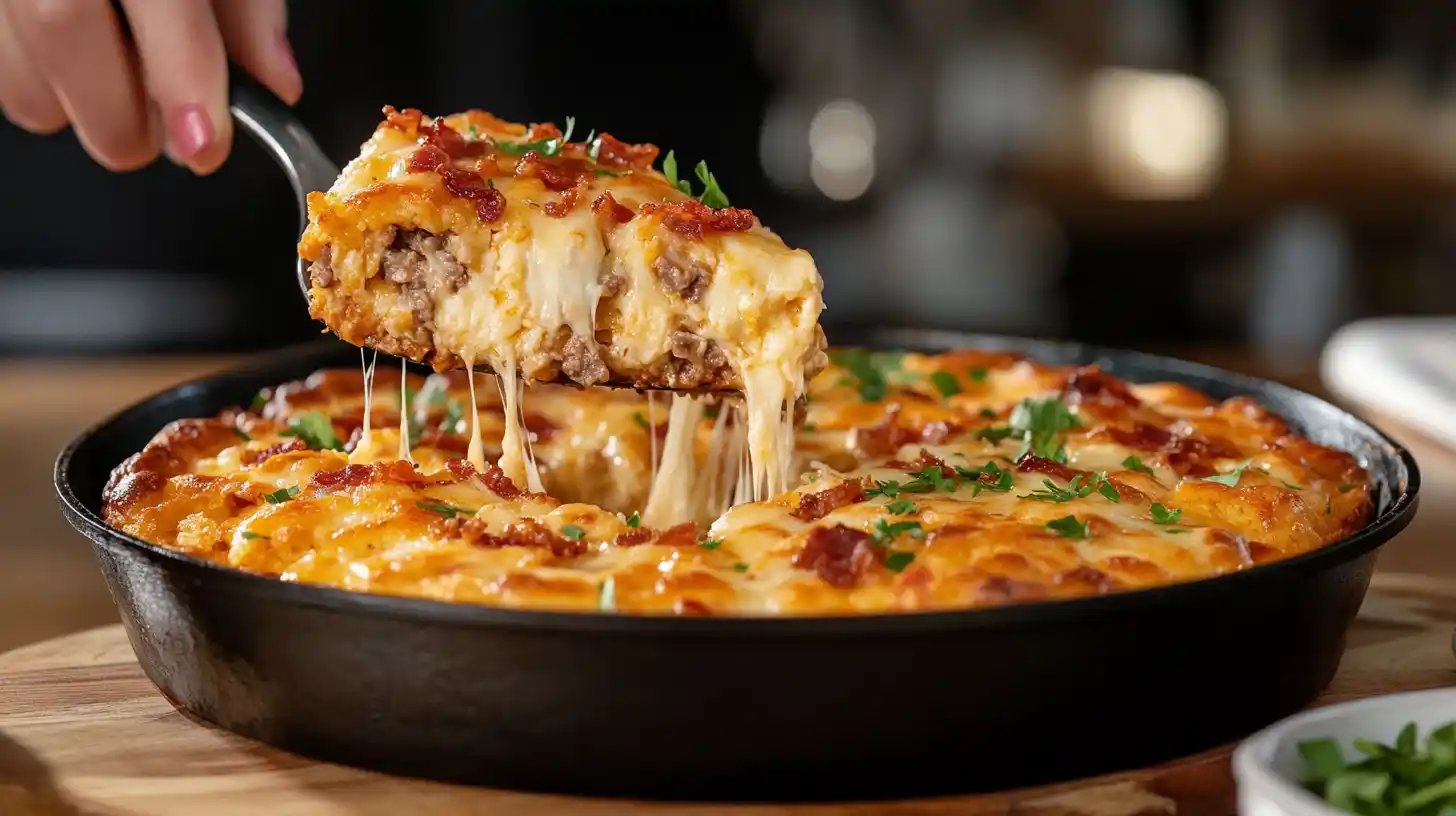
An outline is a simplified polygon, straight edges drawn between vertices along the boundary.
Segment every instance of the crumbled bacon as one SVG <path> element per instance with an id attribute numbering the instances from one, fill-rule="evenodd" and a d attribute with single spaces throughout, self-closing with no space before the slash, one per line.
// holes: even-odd
<path id="1" fill-rule="evenodd" d="M 395 129 L 410 133 L 415 133 L 423 117 L 423 112 L 417 109 L 409 108 L 399 111 L 392 106 L 387 105 L 382 108 L 385 119 L 385 124 Z"/>
<path id="2" fill-rule="evenodd" d="M 1209 460 L 1238 458 L 1242 453 L 1226 441 L 1218 437 L 1182 436 L 1148 423 L 1136 422 L 1127 430 L 1115 427 L 1108 428 L 1107 433 L 1117 442 L 1136 450 L 1162 454 L 1169 466 L 1182 476 L 1207 476 L 1215 472 Z"/>
<path id="3" fill-rule="evenodd" d="M 850 446 L 863 457 L 872 458 L 893 455 L 903 445 L 917 442 L 925 444 L 941 444 L 961 430 L 958 425 L 944 421 L 931 422 L 919 429 L 905 427 L 898 422 L 900 406 L 892 406 L 887 409 L 885 419 L 875 425 L 856 428 L 850 434 Z"/>
<path id="4" fill-rule="evenodd" d="M 795 567 L 813 571 L 829 584 L 839 588 L 852 588 L 877 560 L 869 534 L 843 525 L 836 525 L 832 527 L 820 527 L 813 530 L 807 538 L 802 550 L 793 556 L 792 562 Z"/>
<path id="5" fill-rule="evenodd" d="M 1089 404 L 1119 405 L 1131 408 L 1139 407 L 1142 403 L 1128 388 L 1125 382 L 1102 371 L 1098 366 L 1092 365 L 1076 369 L 1069 375 L 1064 388 L 1064 399 L 1069 406 Z"/>
<path id="6" fill-rule="evenodd" d="M 593 212 L 606 217 L 618 223 L 625 223 L 631 220 L 635 214 L 631 209 L 619 203 L 610 192 L 605 192 L 593 201 L 591 205 Z"/>
<path id="7" fill-rule="evenodd" d="M 506 205 L 505 197 L 499 190 L 476 173 L 459 169 L 446 165 L 439 170 L 445 187 L 453 196 L 471 201 L 475 204 L 477 216 L 484 223 L 494 223 L 503 216 Z"/>
<path id="8" fill-rule="evenodd" d="M 862 483 L 858 480 L 844 481 L 826 490 L 801 496 L 799 504 L 792 514 L 796 518 L 806 522 L 820 519 L 842 506 L 865 501 L 865 496 Z"/>
<path id="9" fill-rule="evenodd" d="M 698 545 L 699 533 L 696 523 L 686 522 L 669 528 L 657 534 L 654 543 L 661 546 L 678 547 L 690 547 Z"/>
<path id="10" fill-rule="evenodd" d="M 598 138 L 598 151 L 596 160 L 599 164 L 616 167 L 630 167 L 640 169 L 650 169 L 660 150 L 653 144 L 632 144 L 624 142 L 607 133 L 601 133 Z"/>
<path id="11" fill-rule="evenodd" d="M 456 481 L 463 482 L 474 478 L 477 474 L 474 467 L 466 459 L 451 459 L 446 464 L 446 469 L 455 477 Z"/>
<path id="12" fill-rule="evenodd" d="M 406 164 L 407 171 L 411 173 L 436 172 L 449 163 L 449 157 L 445 151 L 432 145 L 426 145 L 419 148 L 412 153 Z"/>
<path id="13" fill-rule="evenodd" d="M 410 173 L 435 172 L 440 174 L 444 187 L 452 196 L 473 202 L 478 218 L 484 223 L 492 223 L 500 219 L 504 213 L 506 202 L 502 193 L 476 172 L 455 167 L 451 160 L 468 154 L 479 155 L 484 151 L 484 142 L 468 142 L 437 119 L 436 122 L 421 128 L 421 132 L 428 132 L 423 145 L 412 154 L 405 166 Z"/>
<path id="14" fill-rule="evenodd" d="M 440 149 L 451 159 L 478 158 L 485 155 L 490 143 L 483 140 L 468 140 L 446 124 L 442 118 L 436 118 L 429 123 L 421 125 L 418 129 L 422 139 L 422 144 Z"/>
<path id="15" fill-rule="evenodd" d="M 1016 469 L 1020 472 L 1027 472 L 1042 473 L 1068 482 L 1077 477 L 1091 475 L 1084 471 L 1072 468 L 1064 464 L 1048 459 L 1032 455 L 1023 456 L 1016 464 Z"/>
<path id="16" fill-rule="evenodd" d="M 302 439 L 294 437 L 282 442 L 275 444 L 264 450 L 245 452 L 241 458 L 243 464 L 251 465 L 261 463 L 279 454 L 298 451 L 307 450 L 308 446 Z"/>
<path id="17" fill-rule="evenodd" d="M 559 199 L 547 202 L 542 209 L 550 216 L 556 218 L 563 218 L 570 214 L 576 207 L 582 188 L 578 186 L 574 186 L 563 193 Z"/>
<path id="18" fill-rule="evenodd" d="M 914 460 L 907 462 L 903 460 L 893 460 L 886 463 L 885 467 L 898 469 L 910 472 L 916 472 L 932 467 L 939 467 L 942 475 L 946 477 L 952 477 L 956 475 L 955 470 L 938 457 L 932 454 L 927 450 L 922 448 L 918 457 Z"/>
<path id="19" fill-rule="evenodd" d="M 640 205 L 639 212 L 646 217 L 659 212 L 663 223 L 668 229 L 690 238 L 701 238 L 705 233 L 718 232 L 743 232 L 753 229 L 757 224 L 757 220 L 751 210 L 729 207 L 714 210 L 694 198 L 682 201 L 657 203 L 650 202 Z"/>
<path id="20" fill-rule="evenodd" d="M 388 483 L 412 486 L 420 486 L 424 484 L 419 475 L 408 462 L 401 460 L 368 464 L 350 464 L 340 469 L 316 472 L 310 479 L 309 487 L 327 490 L 343 489 L 375 483 Z"/>
<path id="21" fill-rule="evenodd" d="M 650 528 L 644 527 L 638 527 L 636 528 L 631 528 L 624 532 L 619 534 L 615 542 L 617 546 L 628 547 L 644 544 L 651 540 L 656 532 Z"/>
<path id="22" fill-rule="evenodd" d="M 588 550 L 589 544 L 583 540 L 572 541 L 562 538 L 537 519 L 525 519 L 508 526 L 499 536 L 489 533 L 484 522 L 474 518 L 463 520 L 457 517 L 435 521 L 430 528 L 431 534 L 441 538 L 462 538 L 472 546 L 488 549 L 508 547 L 526 547 L 546 550 L 556 557 L 565 558 L 580 556 Z"/>
<path id="23" fill-rule="evenodd" d="M 486 463 L 486 469 L 484 473 L 479 474 L 482 482 L 490 490 L 503 499 L 510 500 L 526 495 L 526 491 L 517 486 L 496 464 Z"/>
<path id="24" fill-rule="evenodd" d="M 547 189 L 559 192 L 573 188 L 580 182 L 591 180 L 592 172 L 586 162 L 580 159 L 564 158 L 546 159 L 533 150 L 527 152 L 517 163 L 514 173 L 517 178 L 538 178 Z"/>

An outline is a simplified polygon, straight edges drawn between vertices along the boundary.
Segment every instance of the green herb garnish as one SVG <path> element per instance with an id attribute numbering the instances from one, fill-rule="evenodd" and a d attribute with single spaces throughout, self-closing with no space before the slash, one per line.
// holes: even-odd
<path id="1" fill-rule="evenodd" d="M 269 537 L 265 535 L 251 531 L 244 531 L 240 536 L 245 540 L 269 539 Z"/>
<path id="2" fill-rule="evenodd" d="M 639 528 L 641 520 L 640 512 L 634 511 L 627 519 L 625 523 L 630 528 Z"/>
<path id="3" fill-rule="evenodd" d="M 750 568 L 747 563 L 740 562 L 736 562 L 733 566 L 734 571 L 739 572 L 747 572 Z"/>
<path id="4" fill-rule="evenodd" d="M 1351 491 L 1357 489 L 1360 485 L 1352 484 L 1341 484 L 1338 488 L 1339 492 L 1343 494 Z"/>
<path id="5" fill-rule="evenodd" d="M 925 532 L 918 521 L 888 522 L 884 519 L 878 519 L 871 532 L 873 541 L 878 545 L 887 546 L 892 543 L 895 538 L 902 534 L 907 534 L 918 540 L 925 538 Z"/>
<path id="6" fill-rule="evenodd" d="M 677 164 L 674 151 L 669 150 L 663 161 L 663 173 L 669 183 L 686 195 L 692 196 L 692 190 L 690 182 L 686 179 L 679 179 Z"/>
<path id="7" fill-rule="evenodd" d="M 1154 471 L 1143 463 L 1139 458 L 1133 455 L 1129 455 L 1122 462 L 1123 467 L 1131 471 L 1143 473 L 1151 477 L 1156 478 Z"/>
<path id="8" fill-rule="evenodd" d="M 983 418 L 994 419 L 998 416 L 997 412 L 995 410 L 988 407 L 982 407 L 979 412 L 979 416 Z"/>
<path id="9" fill-rule="evenodd" d="M 977 383 L 983 382 L 987 378 L 988 370 L 984 367 L 977 366 L 971 368 L 968 373 L 971 380 Z"/>
<path id="10" fill-rule="evenodd" d="M 1052 531 L 1065 538 L 1082 539 L 1090 537 L 1089 522 L 1079 521 L 1075 515 L 1069 515 L 1046 523 L 1045 528 Z"/>
<path id="11" fill-rule="evenodd" d="M 249 411 L 253 413 L 258 413 L 262 411 L 270 401 L 271 395 L 271 391 L 265 388 L 257 392 L 253 397 L 250 403 Z"/>
<path id="12" fill-rule="evenodd" d="M 907 515 L 917 511 L 917 507 L 914 502 L 907 499 L 899 499 L 886 505 L 886 510 L 894 515 Z"/>
<path id="13" fill-rule="evenodd" d="M 1303 489 L 1300 485 L 1286 481 L 1281 479 L 1280 481 L 1282 485 L 1289 489 L 1297 491 L 1302 491 Z"/>
<path id="14" fill-rule="evenodd" d="M 300 488 L 296 486 L 281 489 L 264 495 L 264 500 L 271 504 L 277 504 L 285 502 L 293 498 L 299 494 Z"/>
<path id="15" fill-rule="evenodd" d="M 888 553 L 885 557 L 884 566 L 891 571 L 895 573 L 900 573 L 915 560 L 915 554 L 910 552 L 905 552 L 901 551 Z"/>
<path id="16" fill-rule="evenodd" d="M 415 505 L 422 509 L 434 512 L 448 518 L 454 518 L 461 515 L 468 516 L 473 516 L 476 511 L 471 510 L 447 504 L 441 503 L 418 501 Z"/>
<path id="17" fill-rule="evenodd" d="M 543 158 L 556 157 L 569 142 L 574 129 L 575 119 L 571 115 L 564 118 L 567 126 L 562 135 L 523 143 L 504 142 L 498 141 L 493 142 L 495 149 L 508 155 L 521 156 L 533 151 Z"/>
<path id="18" fill-rule="evenodd" d="M 586 536 L 586 532 L 582 527 L 572 524 L 564 524 L 560 530 L 560 535 L 567 540 L 572 541 L 579 541 Z"/>
<path id="19" fill-rule="evenodd" d="M 1362 757 L 1352 762 L 1347 761 L 1338 743 L 1331 739 L 1304 740 L 1297 745 L 1305 766 L 1304 785 L 1335 808 L 1361 816 L 1439 816 L 1456 811 L 1456 723 L 1449 723 L 1432 731 L 1422 747 L 1416 724 L 1412 722 L 1400 730 L 1392 746 L 1364 738 L 1354 739 L 1353 746 Z"/>
<path id="20" fill-rule="evenodd" d="M 831 353 L 831 359 L 838 365 L 846 369 L 852 374 L 854 379 L 847 384 L 857 385 L 862 401 L 873 402 L 881 400 L 885 397 L 888 387 L 883 373 L 868 353 L 856 350 L 849 350 Z"/>
<path id="21" fill-rule="evenodd" d="M 1110 502 L 1119 503 L 1120 497 L 1115 487 L 1107 479 L 1105 474 L 1099 474 L 1088 480 L 1085 474 L 1078 474 L 1069 481 L 1066 488 L 1060 487 L 1048 478 L 1043 480 L 1044 489 L 1020 496 L 1020 498 L 1057 503 L 1062 503 L 1086 497 L 1096 491 Z"/>
<path id="22" fill-rule="evenodd" d="M 1017 431 L 1011 427 L 1005 426 L 981 428 L 977 433 L 976 437 L 987 441 L 993 444 L 997 444 L 1012 436 L 1016 435 Z"/>
<path id="23" fill-rule="evenodd" d="M 1243 474 L 1250 467 L 1250 462 L 1245 461 L 1229 472 L 1203 478 L 1202 481 L 1220 484 L 1231 487 L 1237 486 Z"/>
<path id="24" fill-rule="evenodd" d="M 1177 523 L 1181 517 L 1181 509 L 1170 509 L 1160 503 L 1155 502 L 1150 505 L 1150 516 L 1155 524 L 1166 525 Z"/>
<path id="25" fill-rule="evenodd" d="M 647 418 L 642 412 L 638 411 L 632 415 L 633 421 L 640 427 L 644 429 L 650 429 L 650 424 Z"/>
<path id="26" fill-rule="evenodd" d="M 1019 460 L 1028 453 L 1047 459 L 1063 463 L 1067 461 L 1065 449 L 1060 443 L 1059 437 L 1064 431 L 1081 427 L 1076 417 L 1059 399 L 1050 398 L 1041 400 L 1025 399 L 1013 410 L 1010 419 L 1010 426 L 1023 435 L 1023 446 L 1014 459 Z"/>
<path id="27" fill-rule="evenodd" d="M 946 476 L 941 465 L 930 465 L 910 474 L 913 478 L 900 487 L 902 491 L 914 493 L 927 493 L 940 491 L 953 492 L 958 488 L 958 480 L 953 476 Z"/>
<path id="28" fill-rule="evenodd" d="M 728 198 L 723 191 L 716 178 L 709 170 L 705 161 L 700 161 L 695 168 L 695 173 L 699 180 L 704 186 L 703 192 L 698 199 L 706 206 L 713 209 L 723 209 L 731 206 Z"/>
<path id="29" fill-rule="evenodd" d="M 719 539 L 706 539 L 698 545 L 703 549 L 710 551 L 715 551 L 720 547 L 723 541 Z"/>
<path id="30" fill-rule="evenodd" d="M 931 382 L 940 393 L 944 397 L 948 398 L 961 393 L 961 388 L 959 383 L 955 376 L 945 371 L 935 371 L 930 376 Z"/>
<path id="31" fill-rule="evenodd" d="M 241 440 L 246 442 L 253 441 L 253 437 L 252 437 L 240 428 L 234 427 L 232 429 L 235 435 Z"/>
<path id="32" fill-rule="evenodd" d="M 900 483 L 894 479 L 882 482 L 876 480 L 874 486 L 865 491 L 866 498 L 872 498 L 876 496 L 882 496 L 889 499 L 894 499 L 898 497 L 901 489 Z"/>
<path id="33" fill-rule="evenodd" d="M 301 438 L 312 450 L 329 450 L 342 451 L 345 445 L 336 434 L 329 418 L 320 411 L 310 411 L 292 418 L 288 421 L 288 429 L 283 431 L 281 435 Z"/>

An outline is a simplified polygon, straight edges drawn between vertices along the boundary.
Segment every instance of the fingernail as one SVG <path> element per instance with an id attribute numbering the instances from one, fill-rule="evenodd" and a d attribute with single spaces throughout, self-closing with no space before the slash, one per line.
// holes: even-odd
<path id="1" fill-rule="evenodd" d="M 293 94 L 295 98 L 302 93 L 302 79 L 291 44 L 285 32 L 279 32 L 277 39 L 280 63 L 287 71 L 287 84 L 289 88 L 296 89 Z"/>
<path id="2" fill-rule="evenodd" d="M 211 120 L 203 106 L 196 103 L 190 103 L 174 111 L 170 118 L 168 129 L 171 144 L 177 158 L 185 162 L 191 160 L 212 143 L 215 134 Z"/>

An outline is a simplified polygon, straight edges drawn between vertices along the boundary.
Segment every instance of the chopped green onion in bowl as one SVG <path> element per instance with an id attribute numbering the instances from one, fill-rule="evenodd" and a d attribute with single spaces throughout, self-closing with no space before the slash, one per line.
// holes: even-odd
<path id="1" fill-rule="evenodd" d="M 1353 739 L 1353 750 L 1344 750 L 1336 739 L 1322 738 L 1302 740 L 1297 745 L 1305 771 L 1302 781 L 1306 788 L 1337 809 L 1362 816 L 1456 816 L 1456 720 L 1432 729 L 1423 739 L 1415 722 L 1408 722 L 1395 736 L 1383 735 L 1390 743 L 1379 742 L 1374 736 Z"/>

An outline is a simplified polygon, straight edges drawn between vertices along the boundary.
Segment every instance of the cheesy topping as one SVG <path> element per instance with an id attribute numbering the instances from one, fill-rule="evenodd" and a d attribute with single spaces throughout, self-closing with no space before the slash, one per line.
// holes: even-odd
<path id="1" fill-rule="evenodd" d="M 359 372 L 328 371 L 267 391 L 254 408 L 175 423 L 117 468 L 104 496 L 104 518 L 125 533 L 208 560 L 271 576 L 362 591 L 515 607 L 651 614 L 786 615 L 852 614 L 971 608 L 1127 591 L 1243 570 L 1327 545 L 1359 529 L 1372 516 L 1368 476 L 1353 457 L 1296 435 L 1281 419 L 1245 397 L 1217 402 L 1181 384 L 1124 382 L 1097 369 L 1045 366 L 1008 354 L 965 351 L 933 355 L 878 355 L 847 351 L 811 382 L 805 423 L 794 435 L 793 489 L 723 511 L 723 498 L 735 489 L 745 422 L 732 404 L 676 397 L 670 409 L 654 411 L 646 397 L 628 392 L 537 385 L 518 420 L 539 464 L 544 493 L 528 490 L 499 469 L 508 393 L 485 388 L 476 404 L 464 373 L 409 379 L 417 399 L 410 426 L 399 423 L 400 402 L 369 397 Z M 661 485 L 686 469 L 699 473 L 687 511 L 708 524 L 667 524 L 684 510 L 661 511 Z M 392 458 L 393 434 L 414 431 L 413 464 Z M 672 413 L 658 479 L 652 480 L 652 447 Z M 359 454 L 366 400 L 376 442 L 373 454 Z M 327 433 L 301 433 L 322 421 Z"/>

